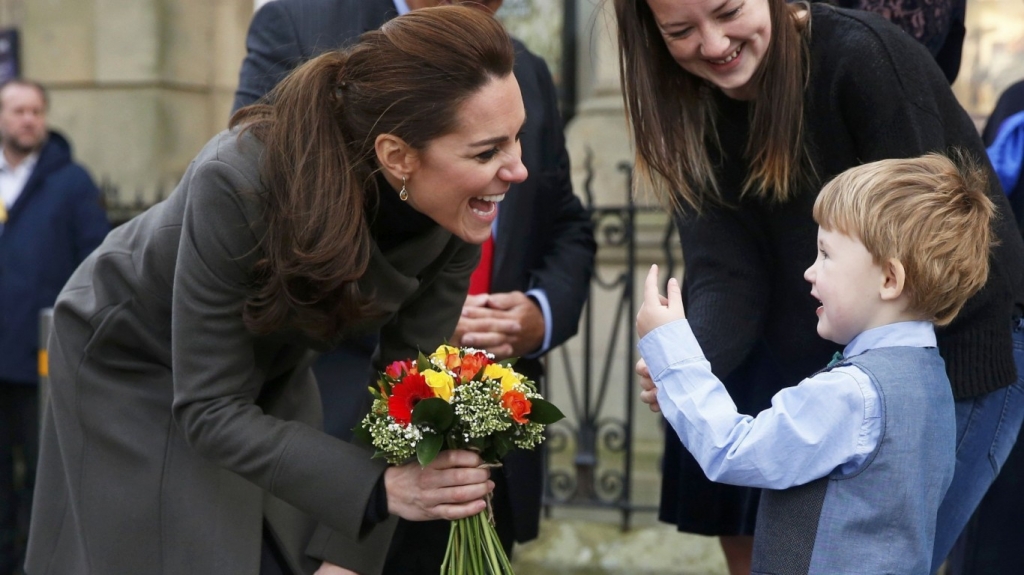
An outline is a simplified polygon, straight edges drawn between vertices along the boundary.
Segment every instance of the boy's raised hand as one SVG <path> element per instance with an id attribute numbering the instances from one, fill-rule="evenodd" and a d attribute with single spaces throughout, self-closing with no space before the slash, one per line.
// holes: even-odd
<path id="1" fill-rule="evenodd" d="M 638 337 L 642 338 L 653 329 L 670 322 L 685 318 L 685 312 L 681 297 L 681 292 L 678 281 L 674 278 L 670 278 L 667 287 L 667 298 L 660 295 L 658 288 L 658 266 L 653 264 L 644 283 L 644 299 L 637 316 L 636 324 Z"/>

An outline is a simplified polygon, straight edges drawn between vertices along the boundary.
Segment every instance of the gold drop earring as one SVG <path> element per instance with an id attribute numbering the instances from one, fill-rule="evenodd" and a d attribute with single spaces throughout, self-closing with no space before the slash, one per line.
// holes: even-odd
<path id="1" fill-rule="evenodd" d="M 402 187 L 399 192 L 399 196 L 402 201 L 407 201 L 409 196 L 406 186 L 406 176 L 402 176 Z"/>

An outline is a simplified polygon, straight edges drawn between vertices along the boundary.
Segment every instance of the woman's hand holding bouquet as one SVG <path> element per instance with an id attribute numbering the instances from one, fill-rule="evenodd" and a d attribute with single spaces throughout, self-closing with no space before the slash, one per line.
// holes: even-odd
<path id="1" fill-rule="evenodd" d="M 369 389 L 375 398 L 371 411 L 356 430 L 356 435 L 376 448 L 375 457 L 381 457 L 398 466 L 415 457 L 421 466 L 444 468 L 464 465 L 459 459 L 470 455 L 454 451 L 441 456 L 444 460 L 434 461 L 443 450 L 467 450 L 477 453 L 486 466 L 497 466 L 504 455 L 514 448 L 533 449 L 543 441 L 544 426 L 564 418 L 562 412 L 538 393 L 535 383 L 513 370 L 514 359 L 495 362 L 492 355 L 480 350 L 442 345 L 428 358 L 421 353 L 417 359 L 393 362 L 380 376 L 377 387 Z M 504 574 L 513 572 L 493 527 L 493 520 L 489 512 L 454 521 L 442 574 Z M 443 509 L 428 501 L 390 501 L 389 506 L 419 505 L 424 517 L 463 517 L 467 508 L 461 505 L 451 505 Z M 441 475 L 420 474 L 416 481 L 440 481 Z M 463 487 L 469 505 L 482 494 L 469 493 L 474 487 Z M 415 510 L 404 506 L 399 514 L 407 518 L 416 517 Z M 389 486 L 388 493 L 403 492 Z M 392 470 L 391 479 L 401 477 Z"/>

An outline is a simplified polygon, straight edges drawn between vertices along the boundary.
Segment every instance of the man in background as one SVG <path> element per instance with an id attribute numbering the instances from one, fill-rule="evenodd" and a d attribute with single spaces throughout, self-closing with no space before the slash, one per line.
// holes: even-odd
<path id="1" fill-rule="evenodd" d="M 524 183 L 514 185 L 501 205 L 490 246 L 486 246 L 457 330 L 449 343 L 486 349 L 500 357 L 522 356 L 515 368 L 541 384 L 544 377 L 540 357 L 576 334 L 581 311 L 588 295 L 596 248 L 591 220 L 571 188 L 569 165 L 554 84 L 545 62 L 514 39 L 516 54 L 514 73 L 521 87 L 527 118 L 522 137 L 522 159 L 530 174 Z M 247 56 L 243 62 L 234 110 L 260 99 L 295 66 L 323 52 L 343 47 L 364 32 L 378 28 L 388 20 L 410 10 L 452 3 L 438 0 L 275 0 L 263 6 L 254 16 L 247 38 Z M 370 361 L 375 341 L 350 342 L 322 358 L 315 368 L 324 400 L 326 431 L 342 437 L 358 422 L 358 415 L 368 405 L 367 380 L 373 376 Z M 514 541 L 526 542 L 537 536 L 543 484 L 541 452 L 512 452 L 504 461 L 504 469 L 496 471 L 494 503 L 498 534 L 509 553 Z M 385 573 L 437 573 L 446 547 L 448 528 L 447 522 L 400 523 Z M 501 0 L 470 3 L 495 13 L 502 4 Z"/>
<path id="2" fill-rule="evenodd" d="M 39 344 L 39 311 L 53 305 L 59 292 L 81 261 L 100 244 L 110 228 L 95 184 L 84 169 L 72 161 L 70 145 L 61 135 L 46 128 L 48 97 L 40 83 L 17 78 L 0 86 L 0 273 L 0 575 L 22 572 L 38 445 L 38 380 L 41 363 Z M 15 469 L 23 470 L 16 479 Z"/>

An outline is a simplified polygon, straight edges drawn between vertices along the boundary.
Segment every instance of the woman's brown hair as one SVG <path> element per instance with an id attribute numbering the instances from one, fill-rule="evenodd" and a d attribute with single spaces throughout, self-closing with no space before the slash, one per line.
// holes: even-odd
<path id="1" fill-rule="evenodd" d="M 651 186 L 664 203 L 676 210 L 692 209 L 699 212 L 706 201 L 721 202 L 721 194 L 708 149 L 709 144 L 718 146 L 714 117 L 715 109 L 708 84 L 680 67 L 670 54 L 654 16 L 645 0 L 615 0 L 619 42 L 619 61 L 626 109 L 630 118 L 636 153 L 636 168 L 640 181 Z M 759 88 L 752 106 L 750 135 L 744 155 L 751 167 L 742 190 L 770 200 L 785 201 L 795 193 L 795 186 L 813 167 L 808 166 L 803 146 L 803 92 L 806 81 L 807 41 L 804 32 L 810 9 L 804 4 L 789 4 L 784 0 L 762 0 L 768 2 L 772 33 L 767 52 L 752 80 Z M 798 11 L 806 11 L 806 16 L 798 16 Z"/>
<path id="2" fill-rule="evenodd" d="M 463 7 L 443 7 L 418 10 L 390 21 L 379 30 L 364 33 L 353 47 L 320 55 L 295 70 L 270 93 L 267 102 L 240 109 L 231 120 L 231 127 L 242 125 L 262 141 L 261 178 L 266 190 L 265 220 L 267 231 L 261 242 L 262 256 L 253 268 L 254 285 L 242 312 L 249 330 L 262 334 L 292 327 L 322 341 L 334 337 L 346 323 L 375 314 L 366 294 L 360 294 L 356 281 L 366 272 L 372 244 L 364 209 L 377 198 L 375 141 L 379 134 L 394 134 L 416 149 L 422 149 L 432 140 L 456 130 L 460 105 L 493 78 L 506 78 L 512 71 L 514 51 L 503 26 L 482 10 Z"/>

